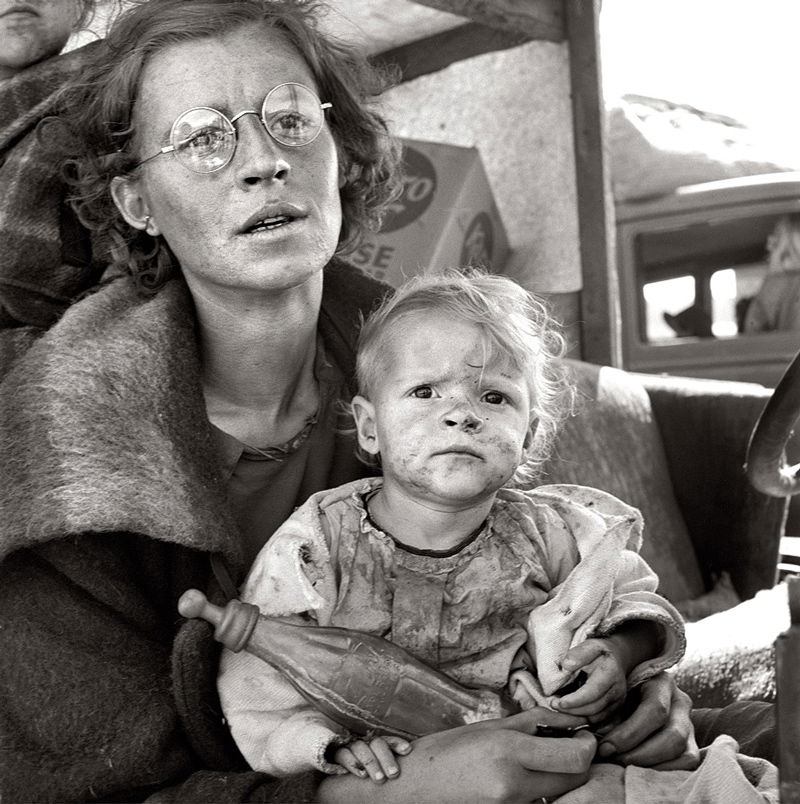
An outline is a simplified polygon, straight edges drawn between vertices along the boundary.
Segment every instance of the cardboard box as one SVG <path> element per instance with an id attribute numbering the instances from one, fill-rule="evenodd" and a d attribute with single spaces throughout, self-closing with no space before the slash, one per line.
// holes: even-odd
<path id="1" fill-rule="evenodd" d="M 477 149 L 404 139 L 402 143 L 405 178 L 403 193 L 388 212 L 380 232 L 365 240 L 357 251 L 350 255 L 349 260 L 373 276 L 395 286 L 413 275 L 472 265 L 497 273 L 503 269 L 509 250 L 507 238 Z"/>

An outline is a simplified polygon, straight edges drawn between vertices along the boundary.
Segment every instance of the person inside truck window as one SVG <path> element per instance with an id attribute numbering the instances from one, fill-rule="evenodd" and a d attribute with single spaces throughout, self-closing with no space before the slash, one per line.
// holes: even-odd
<path id="1" fill-rule="evenodd" d="M 766 243 L 768 255 L 768 271 L 759 290 L 750 303 L 745 316 L 744 332 L 753 332 L 800 329 L 800 213 L 792 213 L 780 217 Z"/>
<path id="2" fill-rule="evenodd" d="M 714 337 L 711 319 L 708 313 L 697 305 L 693 305 L 675 314 L 671 314 L 665 311 L 663 315 L 664 320 L 674 331 L 678 337 Z"/>

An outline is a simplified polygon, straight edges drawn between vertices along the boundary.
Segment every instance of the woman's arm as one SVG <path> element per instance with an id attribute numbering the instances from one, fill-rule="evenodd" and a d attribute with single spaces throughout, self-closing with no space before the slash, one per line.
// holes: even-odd
<path id="1" fill-rule="evenodd" d="M 318 802 L 362 802 L 379 801 L 383 804 L 403 803 L 411 801 L 462 802 L 466 800 L 520 802 L 562 794 L 586 782 L 596 746 L 595 738 L 584 731 L 570 738 L 535 737 L 537 723 L 556 725 L 574 724 L 577 719 L 540 709 L 533 709 L 505 719 L 485 721 L 423 737 L 414 742 L 411 754 L 397 758 L 401 768 L 400 776 L 382 785 L 352 776 L 329 777 L 322 782 L 318 792 Z"/>
<path id="2" fill-rule="evenodd" d="M 5 801 L 142 800 L 152 794 L 157 801 L 223 802 L 309 800 L 319 781 L 316 773 L 279 781 L 247 770 L 245 764 L 218 739 L 202 742 L 190 732 L 176 705 L 176 685 L 170 669 L 174 637 L 180 619 L 176 612 L 177 595 L 188 586 L 207 584 L 209 556 L 129 534 L 104 534 L 66 537 L 39 548 L 18 551 L 0 562 L 0 743 L 3 755 L 0 794 Z M 189 670 L 196 675 L 204 671 L 196 652 Z M 213 714 L 217 701 L 204 699 L 203 706 Z M 213 696 L 214 664 L 208 693 Z M 216 718 L 217 728 L 224 736 L 224 725 Z"/>

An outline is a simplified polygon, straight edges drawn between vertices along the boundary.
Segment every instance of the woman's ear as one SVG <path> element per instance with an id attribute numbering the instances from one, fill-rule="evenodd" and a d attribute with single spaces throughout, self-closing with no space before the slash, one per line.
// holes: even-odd
<path id="1" fill-rule="evenodd" d="M 154 237 L 160 234 L 158 226 L 149 214 L 149 205 L 142 192 L 138 180 L 127 176 L 117 176 L 112 179 L 110 186 L 111 196 L 124 219 L 134 228 L 145 232 Z"/>
<path id="2" fill-rule="evenodd" d="M 374 405 L 362 396 L 355 396 L 351 403 L 352 411 L 356 426 L 359 445 L 364 452 L 371 455 L 378 455 L 380 451 L 376 423 Z"/>

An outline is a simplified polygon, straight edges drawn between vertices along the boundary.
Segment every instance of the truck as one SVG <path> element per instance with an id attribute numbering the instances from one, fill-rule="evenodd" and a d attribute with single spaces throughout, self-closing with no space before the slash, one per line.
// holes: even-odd
<path id="1" fill-rule="evenodd" d="M 748 303 L 758 291 L 767 272 L 767 240 L 782 215 L 800 212 L 800 172 L 777 172 L 679 187 L 669 194 L 615 204 L 616 256 L 619 282 L 623 367 L 633 371 L 758 382 L 773 388 L 800 347 L 800 331 L 744 332 L 744 320 Z"/>

